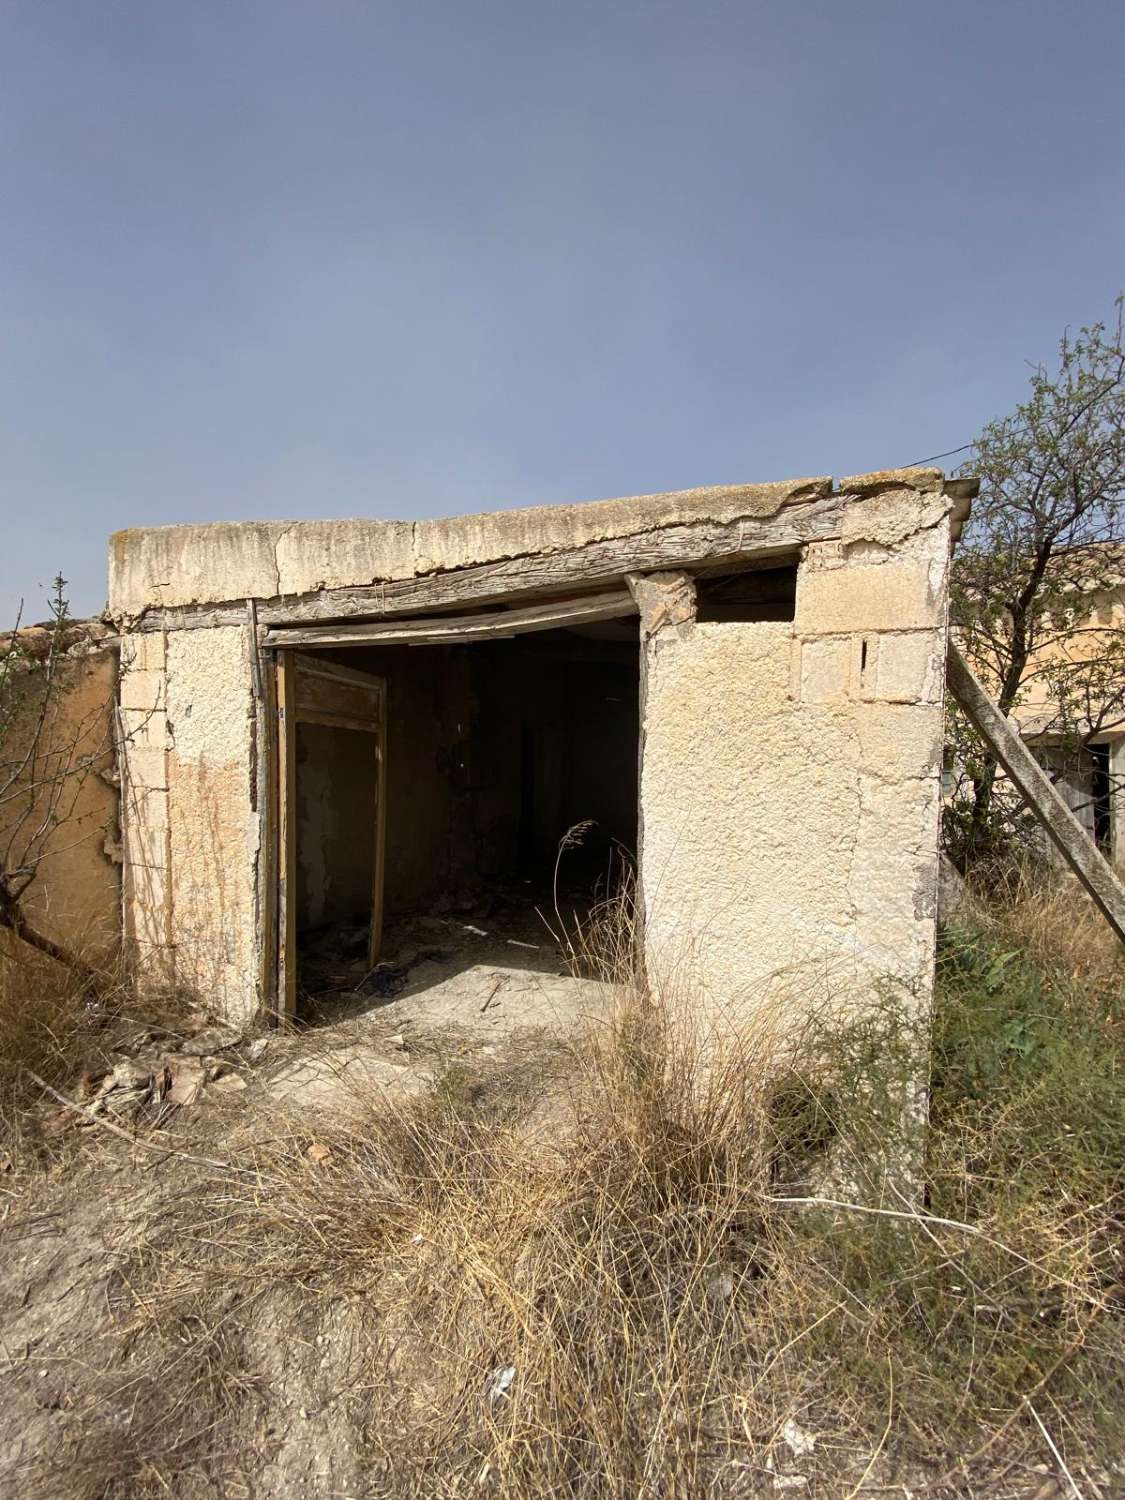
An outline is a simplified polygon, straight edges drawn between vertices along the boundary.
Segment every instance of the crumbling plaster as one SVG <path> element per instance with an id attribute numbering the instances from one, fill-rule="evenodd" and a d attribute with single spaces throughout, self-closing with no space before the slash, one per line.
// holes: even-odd
<path id="1" fill-rule="evenodd" d="M 256 873 L 260 831 L 254 792 L 254 713 L 246 631 L 226 626 L 206 631 L 124 638 L 123 658 L 138 665 L 124 674 L 122 686 L 122 806 L 127 869 L 126 926 L 140 973 L 157 982 L 185 987 L 234 1022 L 248 1025 L 257 1005 Z"/>
<path id="2" fill-rule="evenodd" d="M 784 506 L 830 493 L 832 480 L 820 478 L 769 484 L 713 487 L 573 505 L 534 507 L 414 522 L 363 520 L 221 523 L 131 529 L 115 533 L 110 539 L 109 612 L 117 619 L 136 619 L 147 609 L 219 603 L 247 598 L 265 599 L 391 581 L 512 557 L 553 552 L 689 521 L 725 521 L 774 515 Z"/>
<path id="3" fill-rule="evenodd" d="M 0 749 L 0 783 L 13 779 L 0 810 L 0 851 L 16 866 L 27 860 L 36 862 L 36 873 L 21 902 L 24 917 L 38 933 L 95 961 L 110 962 L 118 950 L 121 858 L 113 747 L 113 722 L 117 685 L 117 657 L 110 631 L 97 621 L 75 621 L 65 627 L 62 651 L 55 664 L 56 692 L 43 724 L 36 758 L 30 758 L 41 701 L 35 689 L 41 680 L 24 674 L 18 663 L 9 667 L 13 714 Z M 12 648 L 14 660 L 44 660 L 52 648 L 53 628 L 34 625 L 0 638 L 0 659 Z M 36 778 L 48 784 L 35 791 L 31 784 Z M 53 817 L 45 817 L 52 802 Z"/>

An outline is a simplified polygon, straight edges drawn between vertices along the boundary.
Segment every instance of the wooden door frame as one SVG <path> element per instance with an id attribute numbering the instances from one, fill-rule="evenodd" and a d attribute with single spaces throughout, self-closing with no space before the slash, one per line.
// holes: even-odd
<path id="1" fill-rule="evenodd" d="M 287 648 L 274 650 L 274 728 L 269 740 L 272 773 L 268 779 L 274 792 L 270 805 L 272 826 L 268 842 L 273 856 L 269 887 L 274 893 L 275 925 L 267 920 L 268 959 L 263 965 L 263 986 L 280 1025 L 292 1025 L 297 1013 L 297 949 L 296 914 L 297 854 L 296 827 L 296 734 L 299 721 L 369 733 L 374 739 L 376 785 L 372 901 L 368 963 L 374 968 L 381 947 L 385 877 L 387 679 L 321 660 L 307 652 Z M 299 674 L 359 686 L 375 693 L 374 719 L 300 707 L 297 688 Z"/>

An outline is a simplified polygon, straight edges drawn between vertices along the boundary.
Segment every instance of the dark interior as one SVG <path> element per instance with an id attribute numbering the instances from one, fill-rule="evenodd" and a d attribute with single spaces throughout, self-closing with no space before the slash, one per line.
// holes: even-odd
<path id="1" fill-rule="evenodd" d="M 318 653 L 347 667 L 381 676 L 387 683 L 387 763 L 384 914 L 387 919 L 444 905 L 467 909 L 486 887 L 512 882 L 544 889 L 552 884 L 560 842 L 579 825 L 560 866 L 560 882 L 570 893 L 591 900 L 613 888 L 635 859 L 638 810 L 639 657 L 637 621 L 629 619 L 459 646 L 346 647 Z M 301 724 L 297 747 L 298 861 L 298 931 L 369 920 L 374 867 L 375 767 L 372 736 L 356 731 Z"/>
<path id="2" fill-rule="evenodd" d="M 697 600 L 697 619 L 702 623 L 728 623 L 766 621 L 789 621 L 795 618 L 797 567 L 794 563 L 781 566 L 702 575 L 696 580 Z"/>

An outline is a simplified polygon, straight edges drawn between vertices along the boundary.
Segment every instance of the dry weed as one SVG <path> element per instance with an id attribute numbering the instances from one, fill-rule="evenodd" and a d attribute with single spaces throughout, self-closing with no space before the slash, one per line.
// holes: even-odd
<path id="1" fill-rule="evenodd" d="M 987 931 L 997 943 L 1010 945 L 1043 969 L 1063 971 L 1073 979 L 1098 990 L 1125 983 L 1125 951 L 1079 880 L 1068 872 L 1033 862 L 996 866 L 977 873 L 971 883 L 971 891 Z"/>
<path id="2" fill-rule="evenodd" d="M 57 1478 L 59 1495 L 352 1493 L 393 1498 L 483 1495 L 672 1500 L 795 1492 L 847 1496 L 905 1486 L 934 1494 L 1034 1495 L 1054 1459 L 1043 1432 L 1091 1496 L 1120 1488 L 1125 1396 L 1121 1302 L 1125 1101 L 1121 1098 L 1122 1004 L 980 938 L 943 954 L 934 1037 L 890 998 L 848 1022 L 823 1017 L 786 1042 L 734 1015 L 702 1017 L 690 993 L 627 982 L 610 1021 L 550 1056 L 537 1099 L 524 1056 L 474 1081 L 461 1061 L 424 1097 L 397 1104 L 373 1091 L 359 1115 L 229 1143 L 233 1171 L 196 1173 L 161 1200 L 123 1269 L 118 1296 L 134 1361 L 102 1399 L 107 1418 L 87 1421 L 96 1491 Z M 574 962 L 623 982 L 635 972 L 633 926 L 606 914 L 574 942 Z M 903 1099 L 928 1070 L 932 1080 L 923 1197 L 903 1192 L 901 1158 L 918 1149 Z M 857 1197 L 835 1206 L 823 1186 L 828 1159 L 843 1160 Z M 106 1435 L 132 1401 L 129 1443 L 115 1467 Z M 82 1443 L 70 1451 L 68 1473 L 83 1472 Z"/>

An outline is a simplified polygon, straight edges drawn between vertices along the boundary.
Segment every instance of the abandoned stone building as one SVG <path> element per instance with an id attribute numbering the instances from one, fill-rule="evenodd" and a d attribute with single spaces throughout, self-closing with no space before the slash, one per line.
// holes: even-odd
<path id="1" fill-rule="evenodd" d="M 634 870 L 649 965 L 684 977 L 717 1004 L 808 996 L 811 987 L 844 1000 L 892 980 L 924 1004 L 930 993 L 935 935 L 949 556 L 973 487 L 919 467 L 843 479 L 740 486 L 414 522 L 354 521 L 191 525 L 122 531 L 111 538 L 109 616 L 120 639 L 118 740 L 125 937 L 141 974 L 194 991 L 236 1023 L 301 1012 L 306 951 L 331 924 L 362 924 L 374 965 L 385 923 L 410 910 L 446 908 L 506 882 L 549 891 L 561 868 L 577 902 L 611 894 Z"/>

